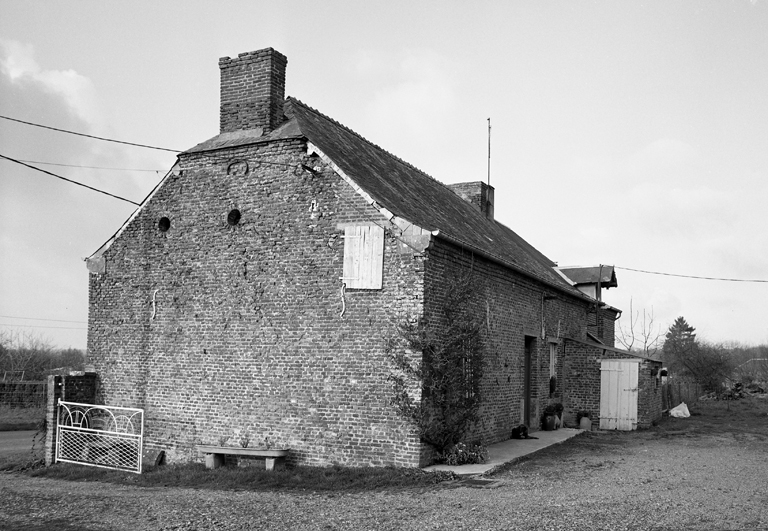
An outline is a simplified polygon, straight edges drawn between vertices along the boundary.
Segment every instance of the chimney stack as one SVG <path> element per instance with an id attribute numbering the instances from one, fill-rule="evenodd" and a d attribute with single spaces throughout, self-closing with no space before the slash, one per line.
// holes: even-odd
<path id="1" fill-rule="evenodd" d="M 490 220 L 494 220 L 494 188 L 480 180 L 475 182 L 470 182 L 451 184 L 447 185 L 450 189 L 464 200 L 474 206 Z"/>
<path id="2" fill-rule="evenodd" d="M 284 121 L 283 106 L 285 94 L 285 78 L 287 58 L 271 48 L 239 54 L 237 58 L 224 57 L 219 59 L 219 66 L 221 74 L 220 127 L 220 133 L 262 128 L 264 135 L 274 130 Z"/>

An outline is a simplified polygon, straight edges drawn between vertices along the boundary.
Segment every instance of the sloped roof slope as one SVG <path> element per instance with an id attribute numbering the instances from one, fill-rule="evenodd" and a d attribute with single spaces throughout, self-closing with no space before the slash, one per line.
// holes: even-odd
<path id="1" fill-rule="evenodd" d="M 613 266 L 604 265 L 602 266 L 578 267 L 562 267 L 558 269 L 577 285 L 588 284 L 597 284 L 599 280 L 603 288 L 618 287 L 617 280 Z"/>
<path id="2" fill-rule="evenodd" d="M 394 214 L 430 231 L 439 231 L 438 236 L 493 257 L 527 274 L 579 296 L 580 292 L 568 284 L 553 269 L 555 264 L 509 228 L 494 220 L 489 220 L 479 210 L 462 199 L 445 185 L 312 108 L 293 98 L 288 98 L 285 107 L 286 115 L 296 122 L 301 133 L 321 150 L 378 203 Z"/>
<path id="3" fill-rule="evenodd" d="M 377 203 L 394 214 L 453 243 L 481 253 L 521 272 L 578 297 L 583 297 L 582 293 L 568 283 L 554 270 L 555 264 L 505 225 L 487 218 L 475 207 L 465 201 L 445 185 L 420 170 L 365 139 L 355 132 L 296 99 L 288 97 L 283 108 L 288 120 L 269 134 L 264 135 L 261 129 L 220 134 L 189 149 L 184 153 L 194 153 L 290 138 L 305 138 L 314 144 Z"/>

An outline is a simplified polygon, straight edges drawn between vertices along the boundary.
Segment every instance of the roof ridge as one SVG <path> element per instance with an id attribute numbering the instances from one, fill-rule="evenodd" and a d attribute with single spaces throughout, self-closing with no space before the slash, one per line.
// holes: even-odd
<path id="1" fill-rule="evenodd" d="M 424 171 L 369 140 L 360 134 L 350 128 L 318 110 L 296 98 L 292 96 L 288 96 L 285 100 L 290 100 L 315 113 L 330 121 L 341 128 L 354 135 L 365 142 L 386 154 L 395 160 L 416 171 L 435 182 L 449 189 L 450 191 L 450 187 Z"/>

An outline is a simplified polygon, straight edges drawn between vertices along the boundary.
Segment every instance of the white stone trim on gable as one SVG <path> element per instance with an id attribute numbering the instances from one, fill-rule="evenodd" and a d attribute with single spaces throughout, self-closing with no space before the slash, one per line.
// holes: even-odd
<path id="1" fill-rule="evenodd" d="M 307 144 L 307 155 L 316 155 L 346 182 L 351 186 L 354 191 L 373 207 L 389 221 L 399 228 L 403 236 L 409 239 L 408 245 L 422 253 L 429 244 L 431 237 L 437 235 L 438 231 L 431 231 L 422 228 L 403 218 L 397 216 L 393 213 L 379 204 L 328 156 L 308 139 Z"/>

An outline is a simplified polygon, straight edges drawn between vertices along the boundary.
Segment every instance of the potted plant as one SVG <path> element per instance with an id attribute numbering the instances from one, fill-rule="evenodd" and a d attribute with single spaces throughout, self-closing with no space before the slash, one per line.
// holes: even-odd
<path id="1" fill-rule="evenodd" d="M 542 414 L 541 424 L 544 431 L 551 431 L 555 429 L 556 417 L 557 417 L 556 404 L 548 404 L 545 408 Z"/>
<path id="2" fill-rule="evenodd" d="M 563 426 L 562 417 L 564 406 L 560 403 L 555 403 L 554 406 L 556 417 L 557 417 L 555 421 L 555 427 L 556 429 Z"/>
<path id="3" fill-rule="evenodd" d="M 591 431 L 592 427 L 591 416 L 590 412 L 586 410 L 579 410 L 576 415 L 577 419 L 577 423 L 580 429 L 588 431 Z"/>

